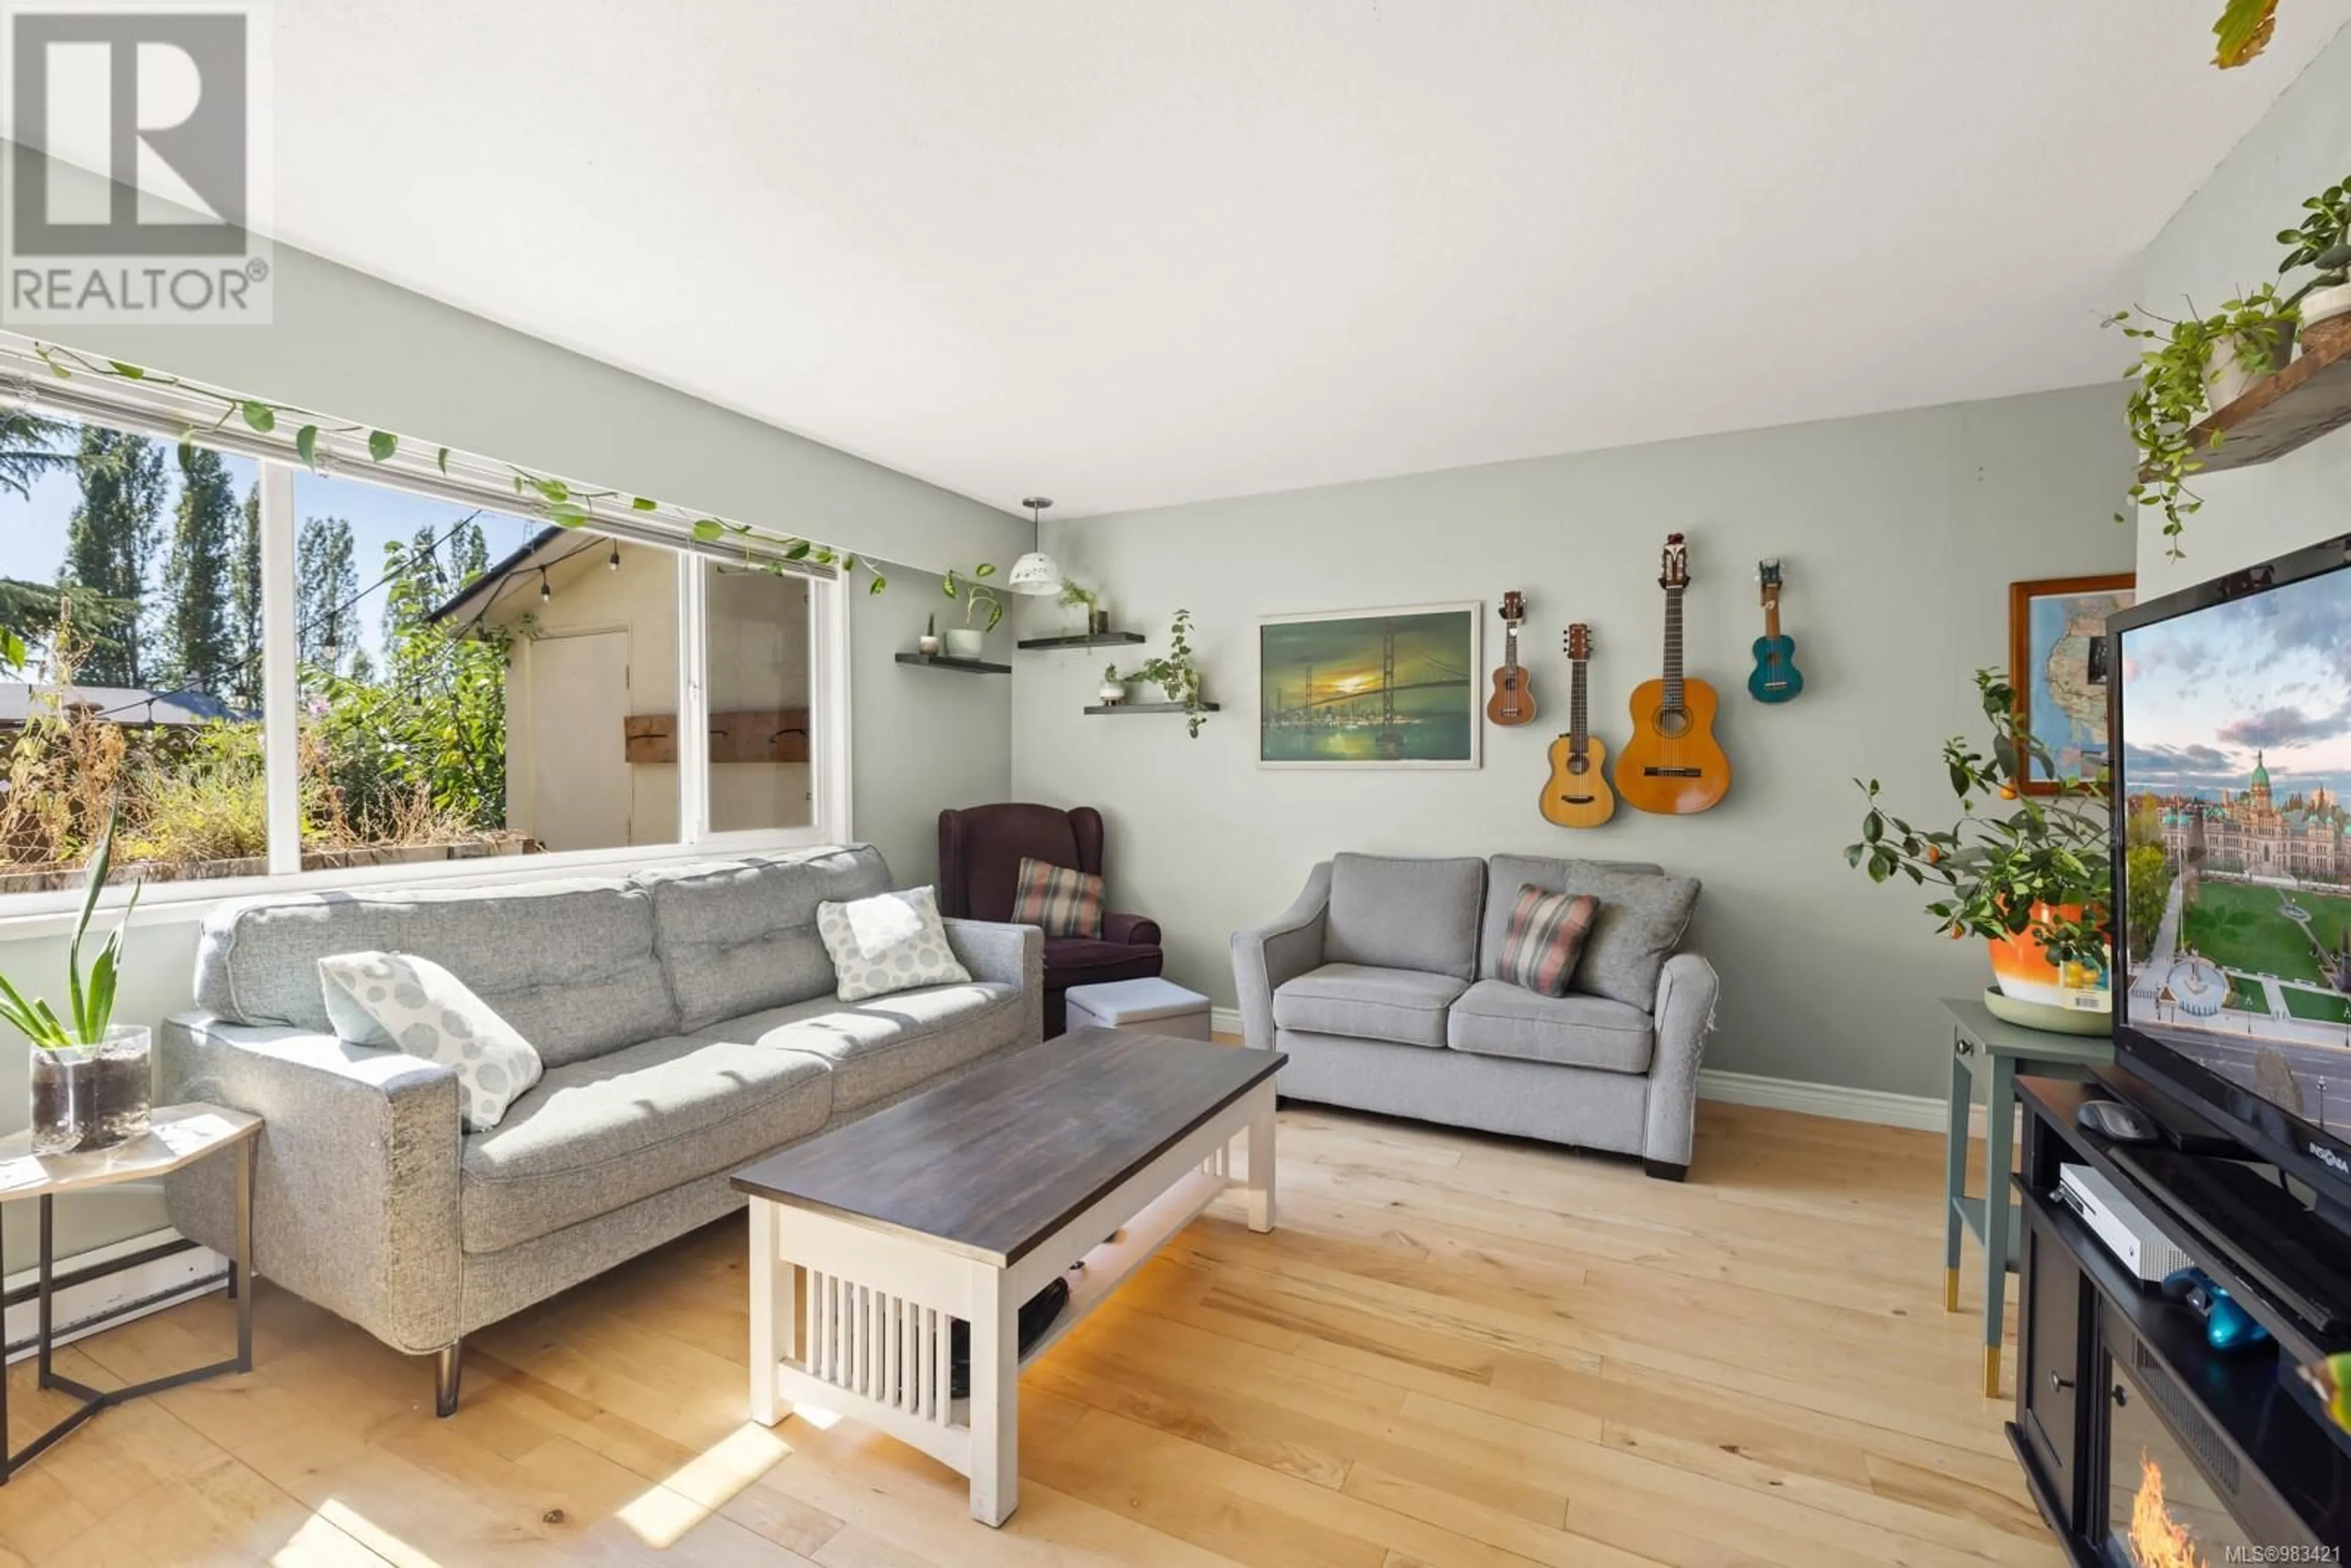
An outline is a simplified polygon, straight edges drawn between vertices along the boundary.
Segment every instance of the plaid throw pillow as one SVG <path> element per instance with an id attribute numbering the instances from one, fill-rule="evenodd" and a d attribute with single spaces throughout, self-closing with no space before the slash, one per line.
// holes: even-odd
<path id="1" fill-rule="evenodd" d="M 1023 856 L 1018 871 L 1017 894 L 1009 923 L 1039 925 L 1047 936 L 1066 936 L 1100 938 L 1103 930 L 1104 879 Z"/>
<path id="2" fill-rule="evenodd" d="M 1521 885 L 1508 924 L 1496 966 L 1499 980 L 1551 997 L 1563 997 L 1599 907 L 1593 895 L 1549 893 L 1531 885 Z"/>

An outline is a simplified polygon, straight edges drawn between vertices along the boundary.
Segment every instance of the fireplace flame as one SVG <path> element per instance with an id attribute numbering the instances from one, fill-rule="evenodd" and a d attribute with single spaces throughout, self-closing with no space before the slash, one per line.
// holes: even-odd
<path id="1" fill-rule="evenodd" d="M 2133 1502 L 2127 1542 L 2137 1568 L 2205 1568 L 2189 1531 L 2171 1518 L 2167 1505 L 2161 1471 L 2152 1458 L 2142 1453 L 2142 1480 Z"/>

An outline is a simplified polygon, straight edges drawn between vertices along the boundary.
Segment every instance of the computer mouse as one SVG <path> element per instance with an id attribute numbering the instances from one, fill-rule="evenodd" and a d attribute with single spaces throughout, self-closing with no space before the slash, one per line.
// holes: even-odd
<path id="1" fill-rule="evenodd" d="M 2079 1125 L 2111 1141 L 2131 1143 L 2154 1141 L 2158 1135 L 2158 1130 L 2152 1119 L 2136 1106 L 2116 1100 L 2097 1100 L 2085 1103 L 2078 1108 L 2076 1119 Z"/>

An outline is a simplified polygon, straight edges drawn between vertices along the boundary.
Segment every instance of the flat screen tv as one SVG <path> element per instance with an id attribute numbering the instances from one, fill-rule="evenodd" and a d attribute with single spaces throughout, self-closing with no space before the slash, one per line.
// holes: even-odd
<path id="1" fill-rule="evenodd" d="M 2342 1205 L 2351 1202 L 2351 537 L 2136 606 L 2110 619 L 2106 663 L 2115 823 L 2116 949 L 2127 958 L 2115 1009 L 2117 1063 L 2161 1090 L 2179 1095 L 2256 1152 Z"/>

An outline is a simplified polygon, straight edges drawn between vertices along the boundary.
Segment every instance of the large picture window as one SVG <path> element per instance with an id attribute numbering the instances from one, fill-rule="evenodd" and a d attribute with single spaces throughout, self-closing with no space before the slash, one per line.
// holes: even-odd
<path id="1" fill-rule="evenodd" d="M 150 883 L 150 900 L 214 894 L 256 879 L 350 882 L 510 873 L 713 839 L 785 844 L 846 829 L 811 759 L 840 749 L 823 731 L 843 720 L 814 678 L 830 580 L 698 554 L 695 541 L 563 526 L 444 484 L 438 491 L 169 440 L 89 419 L 0 413 L 0 915 L 63 904 L 109 816 L 119 821 L 118 874 Z"/>

